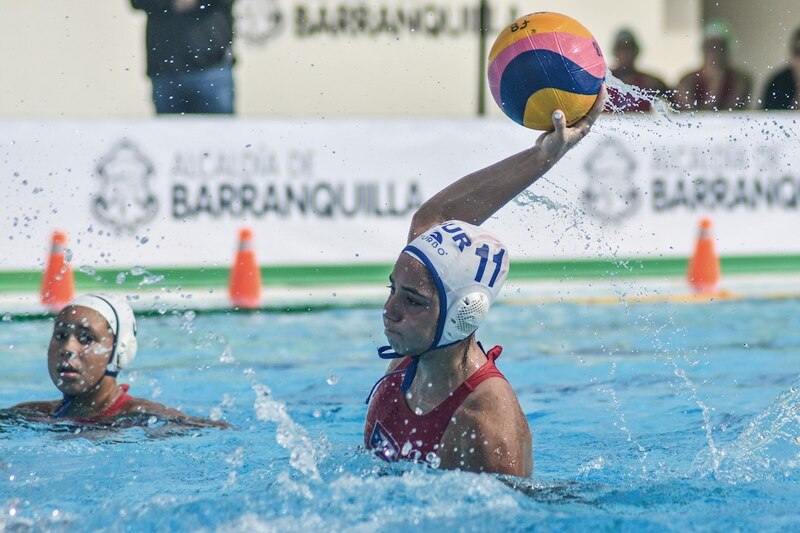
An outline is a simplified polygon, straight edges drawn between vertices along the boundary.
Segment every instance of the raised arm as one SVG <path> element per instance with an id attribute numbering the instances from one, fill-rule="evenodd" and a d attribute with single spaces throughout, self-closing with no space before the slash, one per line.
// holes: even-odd
<path id="1" fill-rule="evenodd" d="M 561 157 L 587 135 L 602 110 L 607 95 L 604 85 L 593 107 L 587 115 L 571 127 L 567 127 L 564 114 L 558 111 L 553 114 L 554 131 L 542 133 L 534 146 L 490 166 L 465 176 L 439 192 L 422 205 L 413 217 L 408 238 L 409 242 L 433 225 L 448 220 L 455 219 L 479 225 L 550 170 Z"/>

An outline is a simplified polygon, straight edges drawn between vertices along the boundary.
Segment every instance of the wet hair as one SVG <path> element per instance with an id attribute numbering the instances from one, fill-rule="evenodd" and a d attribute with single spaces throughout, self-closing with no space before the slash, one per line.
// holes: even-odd
<path id="1" fill-rule="evenodd" d="M 636 55 L 638 55 L 640 51 L 640 47 L 635 35 L 630 29 L 626 28 L 621 28 L 617 33 L 614 40 L 614 50 L 620 45 L 624 43 L 630 44 L 633 48 Z"/>

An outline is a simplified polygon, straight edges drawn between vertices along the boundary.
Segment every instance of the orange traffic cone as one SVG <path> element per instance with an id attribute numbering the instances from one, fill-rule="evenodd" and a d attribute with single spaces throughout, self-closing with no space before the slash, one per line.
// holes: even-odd
<path id="1" fill-rule="evenodd" d="M 72 270 L 65 256 L 67 240 L 67 234 L 61 231 L 54 231 L 52 239 L 52 245 L 46 269 L 43 276 L 41 290 L 41 303 L 51 312 L 57 313 L 74 298 L 74 279 Z"/>
<path id="2" fill-rule="evenodd" d="M 713 238 L 711 233 L 712 221 L 708 218 L 703 218 L 700 222 L 700 229 L 694 253 L 689 262 L 688 269 L 688 280 L 690 285 L 696 293 L 713 293 L 717 292 L 717 286 L 720 280 L 721 269 L 720 268 L 720 262 L 715 250 Z"/>
<path id="3" fill-rule="evenodd" d="M 253 244 L 253 232 L 248 227 L 240 230 L 238 251 L 230 273 L 229 288 L 229 296 L 233 307 L 252 309 L 260 307 L 261 297 L 261 279 L 260 270 L 256 260 Z"/>

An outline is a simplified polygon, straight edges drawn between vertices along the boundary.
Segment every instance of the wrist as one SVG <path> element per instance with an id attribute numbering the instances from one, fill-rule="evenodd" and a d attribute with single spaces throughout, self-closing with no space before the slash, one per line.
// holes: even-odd
<path id="1" fill-rule="evenodd" d="M 541 169 L 541 173 L 544 173 L 554 166 L 557 161 L 563 156 L 563 151 L 559 147 L 545 141 L 542 143 L 538 143 L 529 149 L 529 163 L 534 168 Z"/>

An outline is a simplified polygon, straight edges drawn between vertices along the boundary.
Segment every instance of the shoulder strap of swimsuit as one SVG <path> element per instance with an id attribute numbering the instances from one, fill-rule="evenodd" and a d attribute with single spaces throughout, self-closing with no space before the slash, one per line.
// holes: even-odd
<path id="1" fill-rule="evenodd" d="M 499 371 L 495 365 L 495 361 L 500 355 L 502 351 L 502 346 L 496 346 L 487 352 L 487 363 L 483 365 L 480 369 L 471 376 L 464 382 L 463 386 L 471 392 L 482 382 L 491 377 L 499 377 L 506 380 L 505 376 Z"/>
<path id="2" fill-rule="evenodd" d="M 107 408 L 102 412 L 94 418 L 103 418 L 107 417 L 112 416 L 118 413 L 125 404 L 132 400 L 132 396 L 128 395 L 127 392 L 129 388 L 128 384 L 121 384 L 122 392 L 114 403 Z"/>
<path id="3" fill-rule="evenodd" d="M 464 401 L 475 389 L 480 383 L 492 377 L 499 377 L 505 380 L 505 376 L 496 368 L 495 361 L 499 356 L 502 350 L 501 346 L 496 346 L 486 353 L 487 358 L 487 362 L 458 387 L 454 390 L 452 394 L 441 403 L 435 410 L 438 416 L 445 418 L 448 422 L 453 414 Z"/>
<path id="4" fill-rule="evenodd" d="M 65 395 L 56 411 L 51 414 L 52 418 L 63 418 L 71 405 L 75 397 Z"/>

